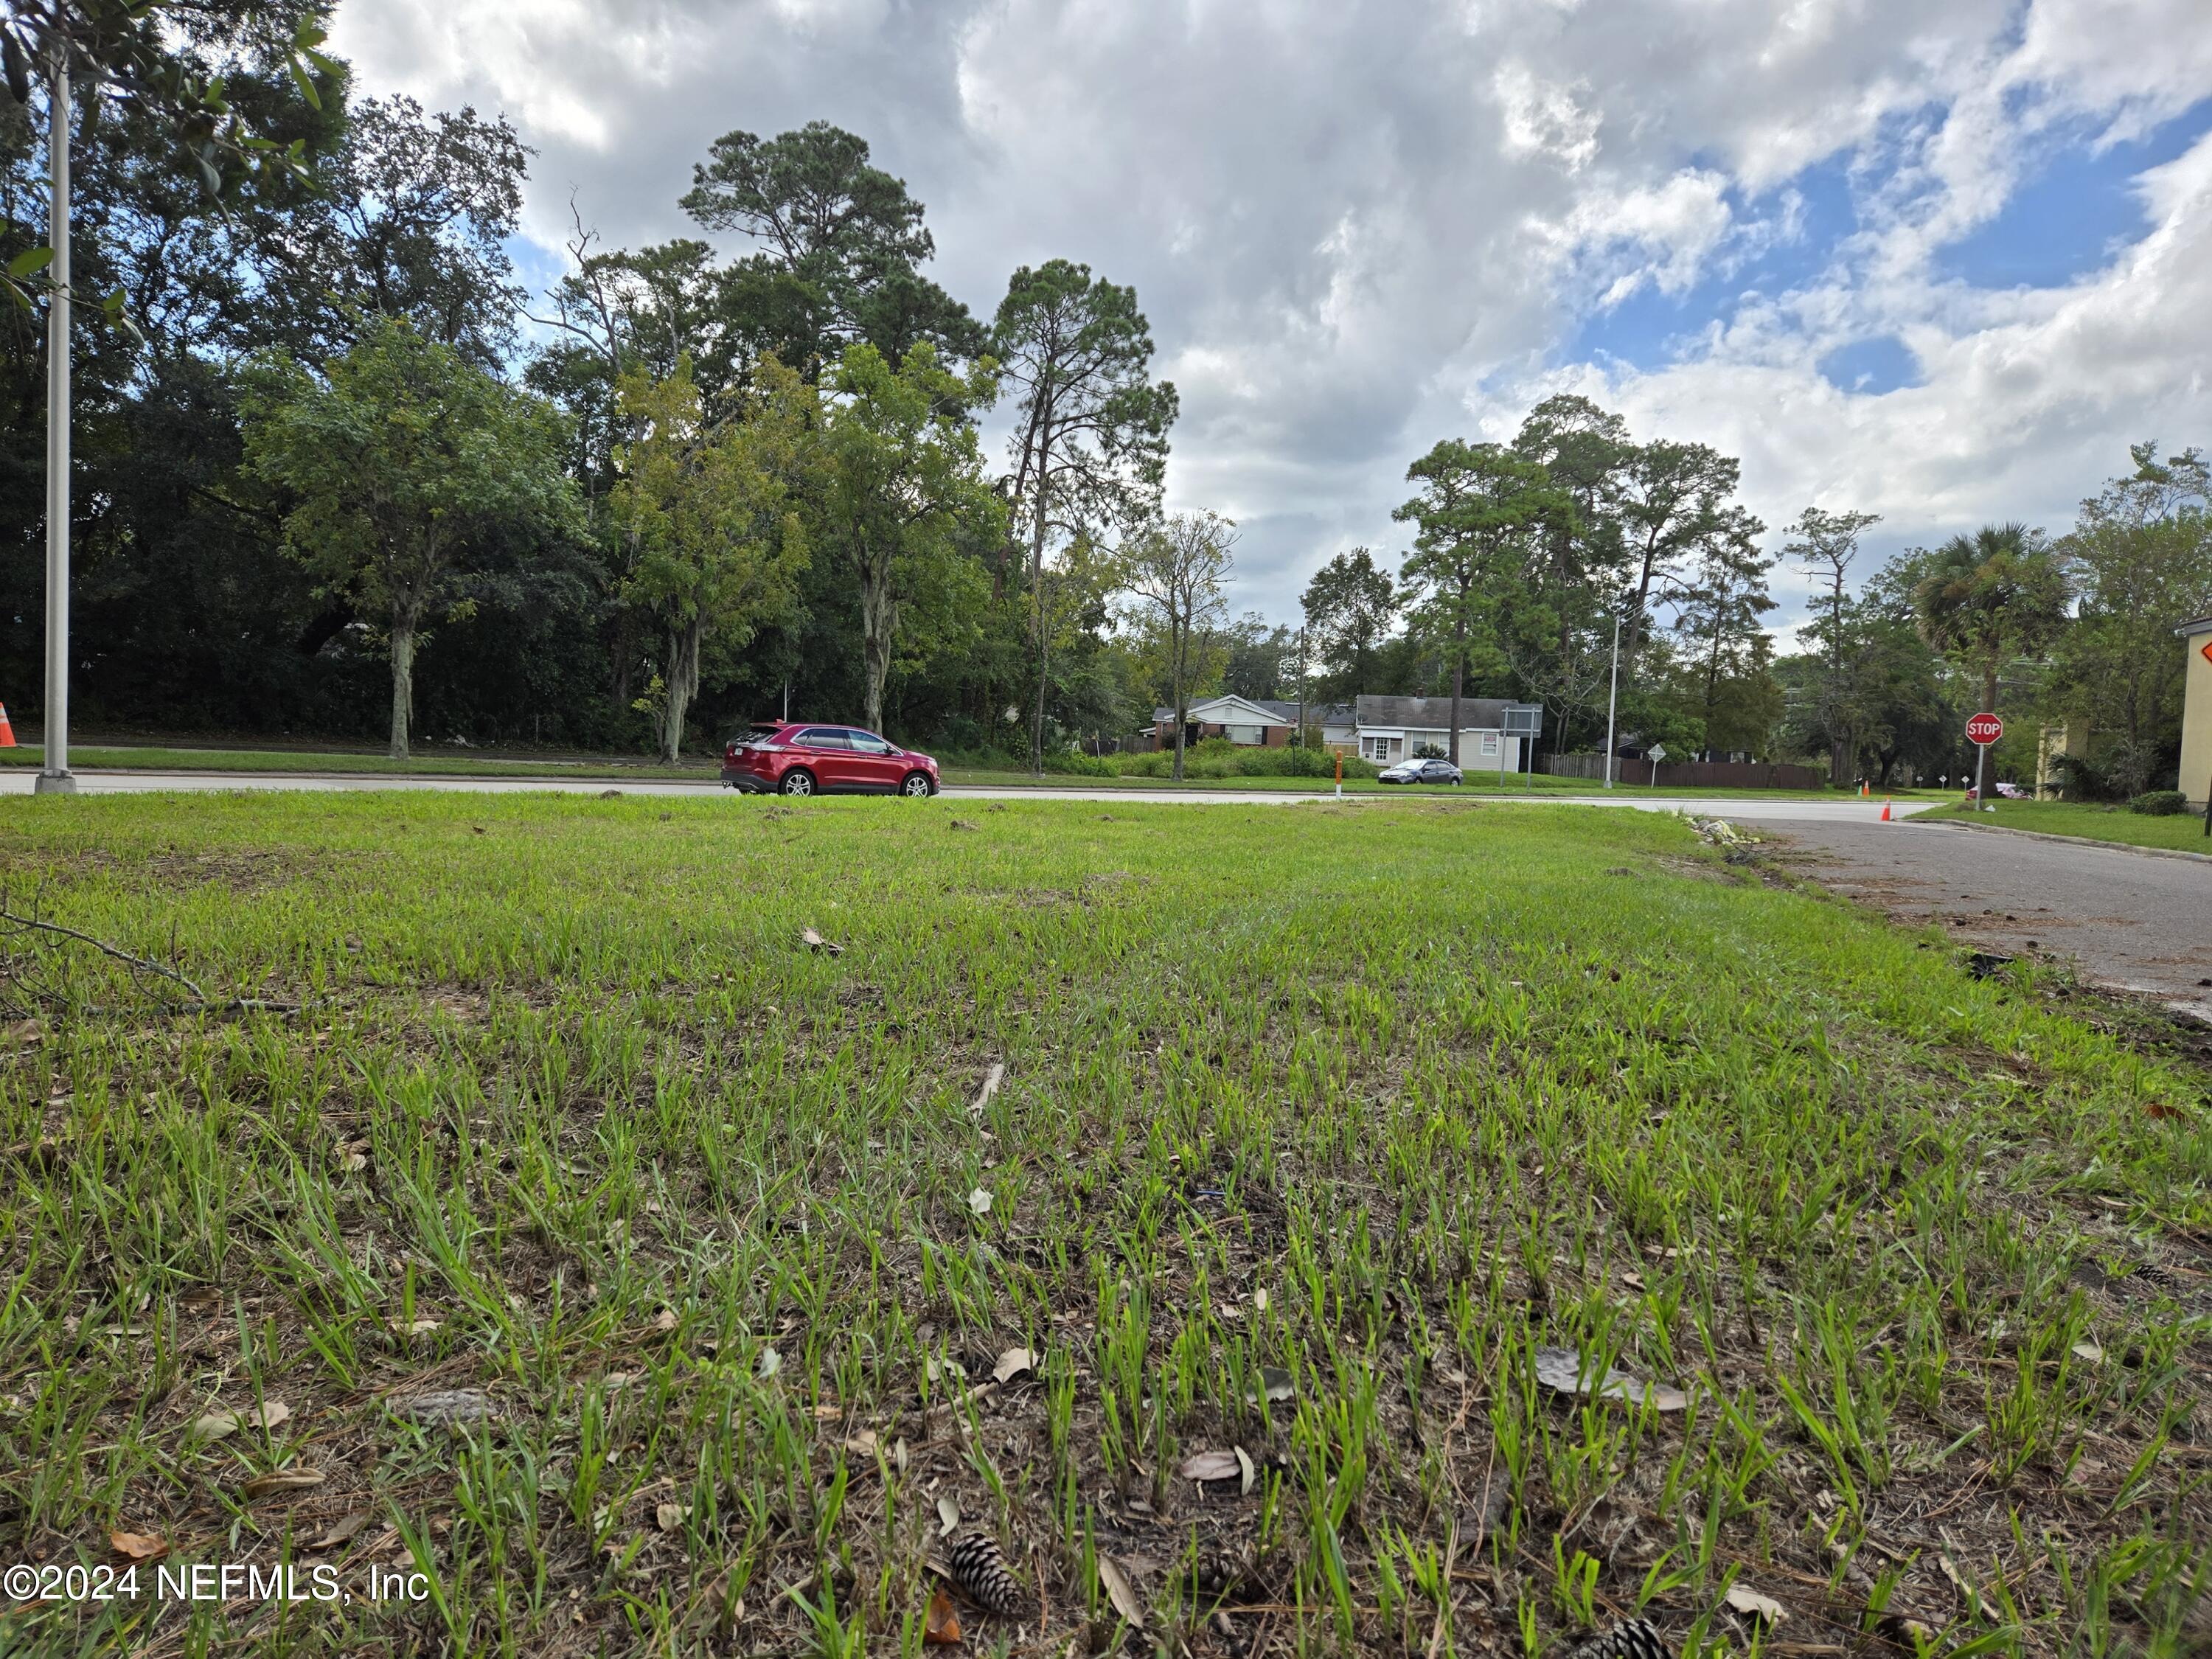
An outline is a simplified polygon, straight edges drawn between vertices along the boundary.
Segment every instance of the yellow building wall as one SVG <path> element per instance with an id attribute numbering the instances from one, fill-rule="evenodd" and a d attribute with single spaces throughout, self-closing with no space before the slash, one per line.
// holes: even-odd
<path id="1" fill-rule="evenodd" d="M 2191 804 L 2206 805 L 2209 790 L 2212 790 L 2212 661 L 2207 661 L 2203 649 L 2212 642 L 2212 629 L 2189 637 L 2185 642 L 2188 655 L 2184 722 L 2179 767 L 2179 786 Z"/>

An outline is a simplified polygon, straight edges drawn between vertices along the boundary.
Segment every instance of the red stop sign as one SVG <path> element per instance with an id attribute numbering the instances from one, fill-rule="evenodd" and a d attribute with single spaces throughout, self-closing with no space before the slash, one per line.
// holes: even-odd
<path id="1" fill-rule="evenodd" d="M 1993 713 L 1983 712 L 1973 714 L 1966 723 L 1966 732 L 1971 742 L 1984 746 L 1994 744 L 2002 737 L 2003 725 L 2002 720 Z"/>

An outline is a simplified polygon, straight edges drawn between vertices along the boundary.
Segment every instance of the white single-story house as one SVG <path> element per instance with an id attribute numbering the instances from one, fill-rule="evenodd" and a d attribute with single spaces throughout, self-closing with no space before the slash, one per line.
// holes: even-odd
<path id="1" fill-rule="evenodd" d="M 1242 746 L 1285 747 L 1295 740 L 1301 710 L 1296 702 L 1254 699 L 1227 694 L 1193 703 L 1187 711 L 1186 744 L 1192 745 L 1204 739 L 1219 738 Z M 1174 709 L 1163 706 L 1153 710 L 1153 738 L 1164 750 L 1174 748 Z M 1308 726 L 1321 724 L 1325 717 L 1349 713 L 1345 705 L 1307 704 L 1304 714 Z"/>
<path id="2" fill-rule="evenodd" d="M 1449 755 L 1450 698 L 1359 696 L 1349 711 L 1334 711 L 1340 717 L 1322 724 L 1322 743 L 1384 765 L 1410 758 L 1425 747 Z M 1462 698 L 1460 707 L 1459 763 L 1463 770 L 1509 772 L 1524 770 L 1541 730 L 1542 707 L 1491 698 Z"/>

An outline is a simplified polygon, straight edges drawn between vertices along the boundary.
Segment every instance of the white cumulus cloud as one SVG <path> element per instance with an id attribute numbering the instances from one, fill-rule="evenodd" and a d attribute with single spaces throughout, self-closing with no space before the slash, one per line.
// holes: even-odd
<path id="1" fill-rule="evenodd" d="M 1990 231 L 2054 155 L 2134 143 L 2212 100 L 2212 39 L 2202 0 L 343 0 L 334 33 L 368 88 L 508 113 L 536 149 L 526 232 L 556 255 L 575 206 L 615 246 L 695 232 L 675 204 L 715 137 L 829 119 L 861 134 L 928 205 L 940 282 L 988 315 L 1015 265 L 1065 255 L 1137 288 L 1183 403 L 1170 477 L 1177 505 L 1217 507 L 1243 521 L 1243 601 L 1285 616 L 1314 565 L 1358 541 L 1395 552 L 1406 463 L 1443 435 L 1510 432 L 1530 398 L 1572 386 L 1621 408 L 1638 431 L 1698 438 L 1741 455 L 1748 498 L 1775 525 L 1809 502 L 1880 510 L 1893 544 L 2010 516 L 2059 525 L 2141 437 L 2212 442 L 2205 319 L 2212 307 L 2212 140 L 2138 179 L 2144 226 L 2113 246 L 2072 248 L 2071 276 L 2043 288 L 1976 284 L 1944 262 L 1963 237 Z M 1820 372 L 1831 352 L 1874 340 L 1910 355 L 1912 384 L 1841 390 Z M 1674 339 L 1601 354 L 1578 341 L 1674 307 Z"/>

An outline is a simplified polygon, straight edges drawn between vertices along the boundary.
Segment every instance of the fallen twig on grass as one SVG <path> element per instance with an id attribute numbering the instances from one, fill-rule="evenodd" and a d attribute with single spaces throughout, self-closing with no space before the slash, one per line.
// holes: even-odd
<path id="1" fill-rule="evenodd" d="M 93 935 L 59 924 L 13 912 L 0 901 L 0 922 L 21 929 L 35 930 L 60 936 L 90 945 L 106 955 L 141 970 L 157 974 L 185 987 L 203 1006 L 210 1000 L 198 984 L 179 971 L 125 951 Z"/>

